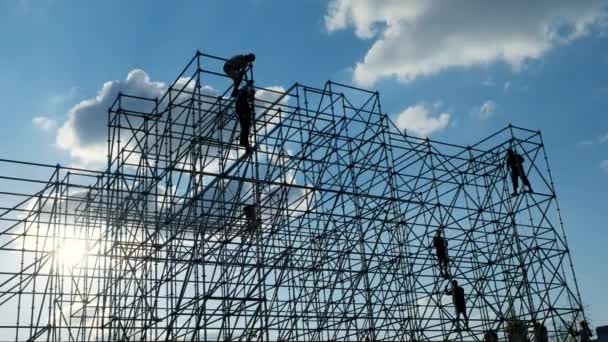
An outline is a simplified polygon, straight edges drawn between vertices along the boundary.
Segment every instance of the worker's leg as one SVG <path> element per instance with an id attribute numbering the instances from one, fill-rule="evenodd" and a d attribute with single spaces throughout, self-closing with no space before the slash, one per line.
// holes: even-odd
<path id="1" fill-rule="evenodd" d="M 460 308 L 460 310 L 462 313 L 465 319 L 465 326 L 468 330 L 469 325 L 468 320 L 469 320 L 466 310 L 466 306 L 465 308 L 464 306 Z"/>
<path id="2" fill-rule="evenodd" d="M 249 145 L 249 127 L 250 125 L 246 122 L 241 122 L 241 127 L 239 143 L 241 147 L 248 147 Z"/>
<path id="3" fill-rule="evenodd" d="M 241 128 L 240 133 L 240 137 L 239 142 L 240 146 L 244 147 L 248 149 L 250 145 L 249 142 L 249 138 L 251 127 L 251 112 L 249 108 L 241 107 L 237 106 L 237 115 L 240 127 Z"/>
<path id="4" fill-rule="evenodd" d="M 527 187 L 530 192 L 533 192 L 531 185 L 522 166 L 520 166 L 519 174 L 522 180 L 522 183 Z"/>
<path id="5" fill-rule="evenodd" d="M 444 271 L 445 267 L 446 257 L 442 252 L 438 251 L 437 252 L 437 261 L 440 273 L 440 276 L 443 277 L 445 276 Z"/>
<path id="6" fill-rule="evenodd" d="M 455 321 L 456 327 L 459 331 L 460 327 L 460 312 L 457 308 L 456 310 L 456 319 Z"/>
<path id="7" fill-rule="evenodd" d="M 511 171 L 511 178 L 513 186 L 513 195 L 517 195 L 518 187 L 518 175 L 516 171 Z"/>
<path id="8" fill-rule="evenodd" d="M 441 269 L 441 273 L 440 275 L 445 278 L 449 278 L 448 266 L 448 262 L 447 258 L 442 260 L 441 259 L 440 265 Z"/>
<path id="9" fill-rule="evenodd" d="M 449 262 L 449 258 L 447 256 L 447 252 L 444 261 L 443 259 L 444 274 L 446 278 L 449 278 L 449 270 L 448 266 Z"/>

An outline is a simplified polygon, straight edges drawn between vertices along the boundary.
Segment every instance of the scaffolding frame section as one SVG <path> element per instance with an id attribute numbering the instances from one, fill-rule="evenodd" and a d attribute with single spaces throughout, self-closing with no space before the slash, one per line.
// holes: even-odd
<path id="1" fill-rule="evenodd" d="M 120 93 L 107 113 L 107 168 L 101 171 L 0 159 L 0 253 L 4 262 L 0 272 L 0 340 L 23 341 L 481 341 L 489 330 L 497 333 L 499 340 L 508 340 L 509 324 L 522 323 L 530 340 L 534 340 L 534 321 L 546 325 L 551 340 L 574 341 L 571 331 L 584 314 L 541 132 L 511 125 L 468 147 L 415 137 L 397 128 L 381 107 L 379 93 L 329 81 L 319 88 L 296 83 L 287 89 L 255 87 L 255 114 L 251 137 L 253 151 L 249 154 L 238 144 L 239 128 L 228 78 L 219 71 L 225 59 L 197 52 L 160 99 Z M 526 159 L 525 168 L 536 192 L 512 196 L 510 178 L 504 162 L 506 148 L 514 148 Z M 457 280 L 466 292 L 469 330 L 456 325 L 454 304 L 444 290 L 451 280 Z M 441 278 L 431 239 L 439 229 L 449 244 L 449 278 Z M 254 80 L 252 68 L 245 79 Z"/>

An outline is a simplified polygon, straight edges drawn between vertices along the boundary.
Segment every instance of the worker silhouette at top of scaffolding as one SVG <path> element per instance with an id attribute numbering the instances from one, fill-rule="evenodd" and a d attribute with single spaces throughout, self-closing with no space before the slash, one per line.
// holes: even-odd
<path id="1" fill-rule="evenodd" d="M 223 67 L 224 72 L 234 81 L 233 90 L 231 96 L 233 97 L 237 96 L 238 90 L 241 82 L 244 76 L 247 69 L 255 60 L 255 55 L 252 53 L 244 55 L 238 55 L 234 56 L 227 61 L 225 63 Z"/>
<path id="2" fill-rule="evenodd" d="M 465 328 L 468 329 L 468 316 L 466 310 L 466 302 L 465 298 L 464 289 L 458 285 L 458 280 L 452 280 L 450 289 L 450 284 L 446 285 L 445 293 L 452 296 L 452 301 L 455 306 L 456 322 L 456 326 L 457 330 L 460 330 L 460 315 L 462 314 L 465 319 Z"/>
<path id="3" fill-rule="evenodd" d="M 248 81 L 246 85 L 239 89 L 235 103 L 235 108 L 237 116 L 241 129 L 240 134 L 239 145 L 245 148 L 247 155 L 251 153 L 252 149 L 249 141 L 249 137 L 251 132 L 252 121 L 255 113 L 253 104 L 255 92 L 253 85 L 253 81 Z"/>
<path id="4" fill-rule="evenodd" d="M 506 153 L 505 160 L 505 164 L 510 170 L 511 178 L 513 185 L 514 190 L 512 195 L 516 196 L 518 192 L 518 179 L 521 178 L 524 186 L 528 188 L 528 191 L 532 193 L 533 191 L 529 181 L 525 173 L 523 166 L 525 159 L 511 148 L 508 148 Z"/>
<path id="5" fill-rule="evenodd" d="M 439 268 L 440 270 L 440 276 L 444 278 L 449 278 L 448 261 L 449 261 L 448 256 L 448 245 L 447 241 L 443 238 L 441 229 L 438 229 L 432 241 L 432 247 L 435 249 Z"/>

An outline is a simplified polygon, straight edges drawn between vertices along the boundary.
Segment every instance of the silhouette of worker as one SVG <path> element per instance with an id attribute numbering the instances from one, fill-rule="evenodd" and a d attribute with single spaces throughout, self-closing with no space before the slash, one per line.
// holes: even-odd
<path id="1" fill-rule="evenodd" d="M 495 330 L 487 330 L 484 335 L 483 342 L 498 342 L 498 336 Z"/>
<path id="2" fill-rule="evenodd" d="M 523 168 L 524 158 L 519 154 L 515 152 L 510 148 L 508 148 L 506 154 L 506 165 L 510 170 L 513 187 L 514 191 L 513 196 L 517 195 L 518 187 L 518 179 L 521 178 L 523 183 L 528 189 L 531 192 L 533 192 L 532 188 Z"/>
<path id="3" fill-rule="evenodd" d="M 448 265 L 447 242 L 442 236 L 442 232 L 439 228 L 433 238 L 432 244 L 436 251 L 436 254 L 440 271 L 440 276 L 445 278 L 449 277 Z"/>
<path id="4" fill-rule="evenodd" d="M 250 233 L 255 231 L 257 227 L 257 210 L 256 205 L 252 204 L 251 204 L 243 206 L 243 210 L 246 220 L 246 224 L 247 232 Z"/>
<path id="5" fill-rule="evenodd" d="M 255 55 L 252 53 L 244 55 L 238 55 L 234 56 L 225 62 L 223 69 L 226 74 L 233 80 L 234 84 L 232 93 L 232 97 L 236 96 L 241 82 L 244 75 L 249 65 L 251 65 L 255 60 Z"/>
<path id="6" fill-rule="evenodd" d="M 534 321 L 533 324 L 534 334 L 534 338 L 535 342 L 548 342 L 548 334 L 547 329 L 544 324 Z"/>
<path id="7" fill-rule="evenodd" d="M 579 330 L 577 334 L 579 342 L 589 342 L 591 341 L 591 337 L 593 337 L 593 333 L 592 333 L 588 323 L 586 322 L 588 321 L 581 321 L 580 326 L 581 324 L 581 330 Z"/>
<path id="8" fill-rule="evenodd" d="M 465 319 L 465 326 L 468 330 L 468 316 L 466 312 L 466 303 L 465 299 L 464 290 L 460 285 L 459 287 L 457 280 L 453 280 L 451 289 L 448 288 L 449 284 L 446 286 L 445 293 L 452 296 L 452 300 L 455 307 L 456 319 L 456 323 L 457 329 L 460 329 L 460 315 L 462 314 Z"/>
<path id="9" fill-rule="evenodd" d="M 254 110 L 252 104 L 255 92 L 252 82 L 250 80 L 247 85 L 239 89 L 235 103 L 235 108 L 237 116 L 241 129 L 240 134 L 239 145 L 245 148 L 247 154 L 251 153 L 251 146 L 249 140 L 250 133 L 251 131 L 252 119 L 254 115 Z"/>

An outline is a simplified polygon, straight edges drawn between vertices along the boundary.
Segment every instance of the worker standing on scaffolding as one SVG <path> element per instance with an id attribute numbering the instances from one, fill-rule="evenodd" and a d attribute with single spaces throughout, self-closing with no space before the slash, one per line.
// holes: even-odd
<path id="1" fill-rule="evenodd" d="M 241 82 L 244 76 L 247 69 L 255 60 L 255 55 L 251 53 L 244 55 L 238 55 L 234 56 L 224 63 L 223 71 L 234 81 L 233 90 L 231 96 L 233 97 L 237 96 L 238 90 Z"/>
<path id="2" fill-rule="evenodd" d="M 241 128 L 240 135 L 239 144 L 246 149 L 246 153 L 250 154 L 252 150 L 249 140 L 250 131 L 251 131 L 252 120 L 254 116 L 254 109 L 252 104 L 254 100 L 254 96 L 255 92 L 252 81 L 248 81 L 246 85 L 239 89 L 235 103 L 235 108 L 238 120 Z"/>
<path id="3" fill-rule="evenodd" d="M 452 280 L 452 285 L 451 289 L 448 288 L 449 284 L 446 286 L 445 293 L 452 296 L 452 301 L 455 306 L 456 320 L 456 324 L 458 331 L 460 328 L 460 315 L 462 314 L 465 319 L 465 326 L 467 330 L 469 328 L 468 323 L 468 316 L 466 310 L 466 303 L 465 299 L 464 290 L 460 285 L 459 287 L 457 280 Z"/>
<path id="4" fill-rule="evenodd" d="M 524 159 L 521 155 L 516 152 L 511 148 L 508 148 L 506 153 L 505 162 L 506 165 L 510 170 L 511 177 L 514 191 L 512 195 L 516 197 L 518 190 L 518 179 L 521 178 L 524 186 L 528 188 L 529 192 L 533 192 L 532 188 L 523 168 Z"/>
<path id="5" fill-rule="evenodd" d="M 448 263 L 448 251 L 447 242 L 442 236 L 442 232 L 439 228 L 433 238 L 432 244 L 436 251 L 436 254 L 440 271 L 440 276 L 444 278 L 449 278 Z"/>

